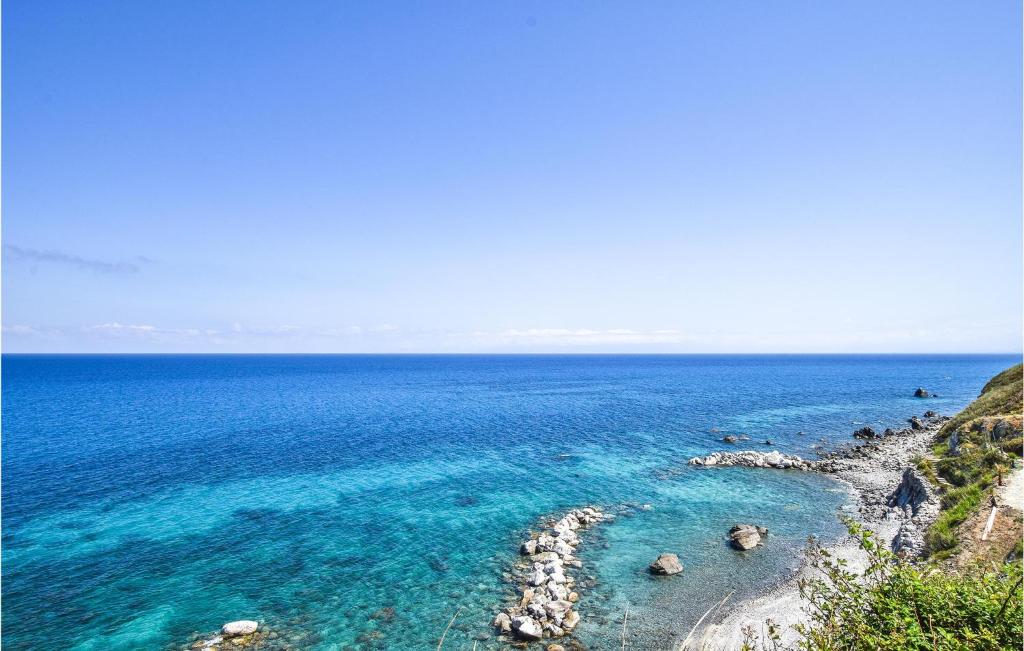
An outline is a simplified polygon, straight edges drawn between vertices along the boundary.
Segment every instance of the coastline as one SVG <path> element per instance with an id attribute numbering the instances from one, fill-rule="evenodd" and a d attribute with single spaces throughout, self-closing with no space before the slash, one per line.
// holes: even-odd
<path id="1" fill-rule="evenodd" d="M 923 495 L 920 509 L 903 505 L 898 493 L 905 490 L 905 470 L 912 466 L 911 459 L 925 453 L 945 418 L 930 418 L 921 429 L 906 429 L 881 439 L 843 449 L 827 456 L 834 461 L 835 470 L 830 474 L 848 489 L 854 509 L 847 513 L 852 519 L 873 532 L 885 543 L 910 555 L 920 553 L 921 535 L 937 514 L 933 496 Z M 742 647 L 745 628 L 752 627 L 755 634 L 764 638 L 764 622 L 769 619 L 779 626 L 782 644 L 795 643 L 797 636 L 792 626 L 809 621 L 799 589 L 799 580 L 813 576 L 814 572 L 805 559 L 800 569 L 790 578 L 766 590 L 764 594 L 747 600 L 720 606 L 710 623 L 697 631 L 691 643 L 678 649 L 698 649 L 702 651 L 732 651 Z M 866 555 L 852 536 L 846 535 L 839 541 L 825 547 L 833 556 L 846 560 L 853 572 L 866 568 Z M 898 500 L 900 505 L 889 505 Z"/>

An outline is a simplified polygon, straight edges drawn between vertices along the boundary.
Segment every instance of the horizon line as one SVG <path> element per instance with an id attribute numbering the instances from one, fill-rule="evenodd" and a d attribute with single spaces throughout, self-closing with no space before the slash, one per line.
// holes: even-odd
<path id="1" fill-rule="evenodd" d="M 499 352 L 495 351 L 483 352 L 217 352 L 127 352 L 81 351 L 59 352 L 27 351 L 9 352 L 0 351 L 0 356 L 187 356 L 361 356 L 525 356 L 677 356 L 879 356 L 1024 356 L 1024 351 L 955 352 L 945 351 L 919 352 L 746 352 L 588 352 L 583 351 L 569 352 Z"/>

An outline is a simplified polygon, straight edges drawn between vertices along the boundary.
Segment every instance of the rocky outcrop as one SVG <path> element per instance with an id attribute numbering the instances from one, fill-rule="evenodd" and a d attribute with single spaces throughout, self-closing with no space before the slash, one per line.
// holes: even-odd
<path id="1" fill-rule="evenodd" d="M 907 420 L 911 424 L 911 429 L 916 430 L 920 430 L 924 428 L 925 424 L 916 415 Z"/>
<path id="2" fill-rule="evenodd" d="M 652 574 L 661 575 L 674 575 L 683 572 L 683 567 L 676 554 L 668 553 L 662 553 L 648 568 Z"/>
<path id="3" fill-rule="evenodd" d="M 866 426 L 856 430 L 853 434 L 853 438 L 866 439 L 871 439 L 880 438 L 873 428 Z"/>
<path id="4" fill-rule="evenodd" d="M 916 515 L 922 504 L 928 502 L 931 498 L 931 492 L 926 481 L 916 469 L 907 467 L 904 471 L 900 483 L 888 498 L 888 506 L 902 509 L 910 515 Z"/>
<path id="5" fill-rule="evenodd" d="M 729 534 L 730 543 L 736 550 L 749 550 L 754 548 L 762 543 L 762 538 L 768 535 L 768 529 L 758 526 L 746 524 L 736 525 L 730 529 Z"/>
<path id="6" fill-rule="evenodd" d="M 926 398 L 930 397 L 930 393 L 926 389 L 918 387 L 914 393 L 914 397 L 921 398 Z"/>
<path id="7" fill-rule="evenodd" d="M 786 469 L 811 470 L 815 469 L 815 462 L 805 460 L 795 455 L 786 455 L 777 451 L 767 453 L 755 451 L 743 451 L 739 452 L 716 452 L 706 456 L 690 458 L 688 464 L 702 466 L 735 466 Z"/>
<path id="8" fill-rule="evenodd" d="M 737 437 L 730 435 L 728 435 L 722 438 L 722 442 L 733 444 L 737 442 Z"/>
<path id="9" fill-rule="evenodd" d="M 595 507 L 590 506 L 570 511 L 521 544 L 520 553 L 529 562 L 520 562 L 516 567 L 516 574 L 513 578 L 520 586 L 520 599 L 495 617 L 493 624 L 499 635 L 511 633 L 517 640 L 536 641 L 546 638 L 559 638 L 570 634 L 581 619 L 573 607 L 579 599 L 574 571 L 582 567 L 582 563 L 574 556 L 580 541 L 579 533 L 591 526 L 614 518 Z"/>
<path id="10" fill-rule="evenodd" d="M 925 549 L 924 536 L 928 525 L 933 522 L 939 511 L 940 505 L 927 480 L 914 468 L 908 467 L 903 472 L 900 483 L 888 497 L 887 504 L 902 521 L 891 546 L 893 551 L 905 556 L 917 556 L 923 553 Z"/>

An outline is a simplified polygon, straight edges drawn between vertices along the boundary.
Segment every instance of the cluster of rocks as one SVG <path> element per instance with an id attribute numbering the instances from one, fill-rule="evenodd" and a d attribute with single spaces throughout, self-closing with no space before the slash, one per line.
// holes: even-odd
<path id="1" fill-rule="evenodd" d="M 937 427 L 950 418 L 928 411 L 921 417 L 914 416 L 909 419 L 910 427 L 897 430 L 887 428 L 880 434 L 868 426 L 862 427 L 853 433 L 854 438 L 862 440 L 861 444 L 840 447 L 830 452 L 819 453 L 820 460 L 806 460 L 796 455 L 787 455 L 777 451 L 770 452 L 746 451 L 730 452 L 722 451 L 689 459 L 689 465 L 706 466 L 734 466 L 783 469 L 794 469 L 827 473 L 841 472 L 845 467 L 844 461 L 871 458 L 878 452 L 885 439 L 904 436 Z"/>
<path id="2" fill-rule="evenodd" d="M 927 390 L 923 388 L 919 387 L 914 391 L 914 397 L 920 398 L 939 397 L 938 393 L 932 393 Z"/>
<path id="3" fill-rule="evenodd" d="M 763 544 L 762 539 L 768 535 L 768 529 L 764 527 L 747 524 L 740 524 L 732 527 L 729 532 L 730 545 L 735 549 L 743 551 L 752 549 L 759 545 Z"/>
<path id="4" fill-rule="evenodd" d="M 928 482 L 915 468 L 907 467 L 903 473 L 899 485 L 888 497 L 886 503 L 888 507 L 901 511 L 902 521 L 891 545 L 893 551 L 901 555 L 914 556 L 920 555 L 925 549 L 924 535 L 928 524 L 936 518 L 940 509 L 940 504 Z"/>
<path id="5" fill-rule="evenodd" d="M 706 466 L 734 466 L 787 469 L 810 470 L 816 469 L 816 462 L 803 459 L 796 455 L 787 455 L 777 451 L 767 452 L 747 451 L 739 452 L 715 452 L 706 456 L 700 456 L 689 459 L 689 465 Z"/>
<path id="6" fill-rule="evenodd" d="M 592 506 L 570 511 L 551 525 L 547 530 L 533 535 L 521 545 L 520 552 L 530 562 L 517 564 L 521 594 L 518 603 L 507 608 L 495 617 L 493 625 L 501 634 L 510 634 L 518 640 L 537 641 L 547 638 L 560 638 L 570 634 L 581 620 L 573 605 L 579 600 L 579 593 L 575 590 L 576 580 L 571 571 L 582 567 L 582 562 L 575 558 L 575 551 L 581 540 L 577 532 L 614 517 Z"/>
<path id="7" fill-rule="evenodd" d="M 265 641 L 277 638 L 276 634 L 271 631 L 260 630 L 260 626 L 258 622 L 250 620 L 239 620 L 224 624 L 221 628 L 219 634 L 202 637 L 190 644 L 188 648 L 194 651 L 202 650 L 215 651 L 222 651 L 258 647 Z"/>

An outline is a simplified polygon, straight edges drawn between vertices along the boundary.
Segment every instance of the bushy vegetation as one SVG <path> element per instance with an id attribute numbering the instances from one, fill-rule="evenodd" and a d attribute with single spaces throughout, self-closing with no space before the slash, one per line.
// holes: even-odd
<path id="1" fill-rule="evenodd" d="M 929 565 L 919 566 L 899 560 L 868 532 L 851 523 L 850 530 L 868 556 L 868 567 L 862 572 L 851 571 L 846 563 L 812 542 L 809 551 L 812 566 L 819 571 L 820 577 L 801 582 L 801 591 L 809 606 L 811 625 L 796 627 L 800 636 L 794 648 L 810 651 L 867 650 L 908 650 L 949 651 L 1019 649 L 1024 633 L 1020 563 L 1006 563 L 1000 567 L 967 575 L 948 575 Z M 770 624 L 762 639 L 748 629 L 743 651 L 785 649 L 778 627 Z"/>

